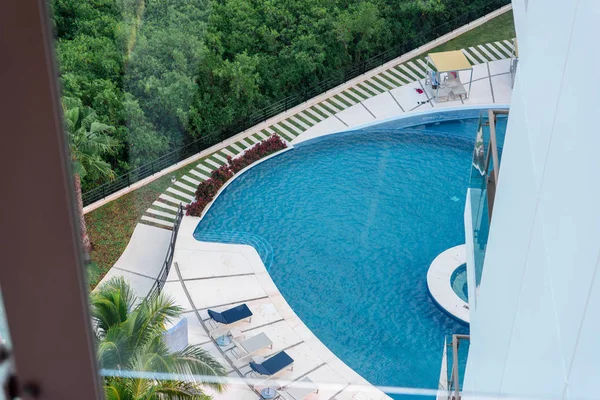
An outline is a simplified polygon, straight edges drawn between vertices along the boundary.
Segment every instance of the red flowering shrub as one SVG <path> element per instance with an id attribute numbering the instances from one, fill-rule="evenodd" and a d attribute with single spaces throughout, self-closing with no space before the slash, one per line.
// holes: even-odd
<path id="1" fill-rule="evenodd" d="M 195 196 L 196 200 L 186 207 L 186 215 L 191 216 L 201 216 L 202 212 L 207 205 L 212 201 L 219 190 L 233 175 L 249 165 L 267 156 L 287 147 L 286 143 L 277 135 L 274 135 L 259 143 L 247 151 L 241 156 L 234 159 L 227 157 L 228 164 L 222 166 L 211 173 L 211 178 L 199 184 L 196 191 Z"/>
<path id="2" fill-rule="evenodd" d="M 222 182 L 213 180 L 214 179 L 210 178 L 205 181 L 199 184 L 195 193 L 195 197 L 196 199 L 213 197 L 218 191 L 223 184 Z"/>
<path id="3" fill-rule="evenodd" d="M 191 216 L 201 216 L 202 212 L 204 209 L 212 199 L 213 198 L 207 199 L 209 198 L 202 198 L 198 200 L 197 200 L 186 206 L 186 215 Z"/>
<path id="4" fill-rule="evenodd" d="M 249 165 L 269 155 L 287 147 L 286 143 L 277 135 L 274 135 L 259 143 L 247 151 L 240 157 L 232 159 L 228 156 L 229 167 L 235 174 Z"/>
<path id="5" fill-rule="evenodd" d="M 196 199 L 205 198 L 211 198 L 215 196 L 218 191 L 223 185 L 227 181 L 235 174 L 231 171 L 227 165 L 224 165 L 219 168 L 211 173 L 211 177 L 205 181 L 200 183 L 197 188 L 195 195 Z"/>
<path id="6" fill-rule="evenodd" d="M 228 165 L 224 165 L 219 168 L 215 170 L 211 173 L 211 179 L 219 182 L 224 183 L 230 179 L 234 174 L 234 172 L 229 169 Z"/>

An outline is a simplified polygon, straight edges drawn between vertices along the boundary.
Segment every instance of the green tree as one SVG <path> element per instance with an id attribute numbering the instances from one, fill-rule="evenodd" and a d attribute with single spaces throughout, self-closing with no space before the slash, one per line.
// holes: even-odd
<path id="1" fill-rule="evenodd" d="M 195 81 L 198 69 L 207 50 L 204 44 L 205 28 L 204 20 L 205 6 L 201 1 L 160 0 L 162 1 L 146 1 L 143 22 L 137 35 L 136 44 L 130 55 L 124 80 L 126 91 L 131 93 L 157 134 L 166 138 L 171 146 L 181 145 L 186 135 L 186 130 L 189 118 L 188 112 L 197 88 Z"/>
<path id="2" fill-rule="evenodd" d="M 88 79 L 101 78 L 108 79 L 114 82 L 118 82 L 121 78 L 123 63 L 122 49 L 117 46 L 114 41 L 104 36 L 97 36 L 79 35 L 71 40 L 65 40 L 59 39 L 58 43 L 59 65 L 61 74 L 69 72 L 74 72 L 83 77 Z"/>
<path id="3" fill-rule="evenodd" d="M 81 179 L 87 176 L 112 178 L 114 174 L 109 164 L 102 159 L 103 155 L 113 152 L 116 148 L 117 142 L 107 134 L 114 128 L 108 125 L 98 122 L 96 113 L 90 108 L 83 107 L 80 101 L 76 99 L 64 97 L 62 101 L 65 125 L 67 131 L 74 176 L 74 182 L 78 205 L 82 242 L 87 255 L 91 249 L 91 245 L 86 226 L 83 210 L 81 187 Z"/>
<path id="4" fill-rule="evenodd" d="M 380 44 L 386 42 L 389 38 L 389 34 L 385 19 L 380 16 L 379 8 L 376 4 L 365 1 L 351 6 L 340 14 L 338 21 L 335 28 L 341 41 L 344 45 L 347 51 L 355 61 L 360 61 L 369 54 L 369 50 L 381 48 Z"/>
<path id="5" fill-rule="evenodd" d="M 191 345 L 180 351 L 170 352 L 163 340 L 167 322 L 181 316 L 182 308 L 176 305 L 172 299 L 161 293 L 142 300 L 136 306 L 137 298 L 128 283 L 121 277 L 111 279 L 91 294 L 91 305 L 92 315 L 97 328 L 98 352 L 99 365 L 102 369 L 120 372 L 113 376 L 105 378 L 105 392 L 107 400 L 148 400 L 183 399 L 210 400 L 209 396 L 204 395 L 201 385 L 205 384 L 220 392 L 224 389 L 223 385 L 212 380 L 208 382 L 197 381 L 198 376 L 223 377 L 226 373 L 226 369 L 207 352 L 199 346 Z M 129 372 L 176 374 L 178 379 L 168 380 L 117 376 Z"/>
<path id="6" fill-rule="evenodd" d="M 137 100 L 130 93 L 125 93 L 123 105 L 125 109 L 128 131 L 129 131 L 128 144 L 130 148 L 128 152 L 130 156 L 129 161 L 130 164 L 136 166 L 148 161 L 156 158 L 168 150 L 168 137 L 158 134 L 140 107 Z"/>

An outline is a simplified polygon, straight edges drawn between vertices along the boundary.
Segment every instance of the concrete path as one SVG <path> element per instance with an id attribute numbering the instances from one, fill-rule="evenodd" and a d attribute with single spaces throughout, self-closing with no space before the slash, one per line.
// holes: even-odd
<path id="1" fill-rule="evenodd" d="M 167 230 L 142 224 L 138 224 L 135 229 L 131 238 L 125 250 L 121 256 L 100 282 L 98 287 L 114 277 L 120 276 L 127 279 L 138 296 L 142 297 L 146 297 L 159 274 L 166 256 L 171 237 L 171 232 Z"/>

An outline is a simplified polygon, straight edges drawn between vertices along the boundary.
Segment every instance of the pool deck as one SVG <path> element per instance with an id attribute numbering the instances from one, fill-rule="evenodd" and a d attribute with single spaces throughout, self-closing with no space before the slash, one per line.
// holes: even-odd
<path id="1" fill-rule="evenodd" d="M 248 362 L 238 363 L 228 350 L 231 346 L 220 348 L 213 339 L 234 327 L 247 337 L 264 333 L 273 341 L 273 347 L 257 352 L 264 357 L 284 350 L 295 360 L 293 371 L 286 371 L 270 380 L 280 386 L 291 385 L 307 377 L 317 384 L 319 391 L 310 395 L 305 399 L 328 399 L 351 400 L 356 393 L 361 393 L 371 400 L 390 399 L 384 393 L 371 385 L 334 355 L 304 324 L 294 312 L 276 287 L 255 249 L 251 246 L 200 242 L 193 237 L 193 233 L 200 219 L 196 217 L 183 217 L 175 248 L 173 264 L 163 291 L 174 298 L 177 303 L 185 309 L 184 317 L 188 320 L 189 343 L 200 345 L 219 360 L 227 369 L 229 378 L 227 392 L 215 393 L 207 389 L 217 400 L 231 399 L 240 400 L 260 399 L 259 394 L 252 388 L 256 382 L 240 380 L 249 372 Z M 254 314 L 250 322 L 242 321 L 213 333 L 211 338 L 207 308 L 221 311 L 245 302 Z M 257 389 L 266 386 L 258 384 Z"/>
<path id="2" fill-rule="evenodd" d="M 454 291 L 451 285 L 451 277 L 453 273 L 457 268 L 466 263 L 466 245 L 462 244 L 448 249 L 441 253 L 434 259 L 429 268 L 427 274 L 427 284 L 430 295 L 440 308 L 453 317 L 467 324 L 470 322 L 468 304 L 459 297 Z"/>
<path id="3" fill-rule="evenodd" d="M 512 81 L 510 71 L 511 59 L 501 59 L 480 64 L 473 65 L 473 79 L 470 97 L 464 100 L 460 99 L 450 101 L 436 102 L 430 98 L 424 88 L 425 80 L 423 79 L 398 87 L 365 100 L 329 117 L 311 127 L 299 135 L 291 143 L 296 144 L 315 138 L 357 128 L 363 125 L 381 122 L 386 120 L 429 110 L 467 107 L 478 105 L 509 105 L 512 93 Z M 468 82 L 470 72 L 461 70 L 460 75 L 462 82 Z M 424 92 L 419 94 L 416 89 L 422 90 Z"/>

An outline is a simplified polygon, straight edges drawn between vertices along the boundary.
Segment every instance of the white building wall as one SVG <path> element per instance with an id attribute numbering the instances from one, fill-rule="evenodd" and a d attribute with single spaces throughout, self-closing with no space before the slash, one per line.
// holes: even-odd
<path id="1" fill-rule="evenodd" d="M 529 0 L 526 10 L 525 0 L 513 0 L 519 43 L 520 61 L 509 120 L 488 246 L 476 312 L 471 315 L 471 343 L 464 385 L 465 398 L 474 398 L 466 392 L 568 399 L 600 399 L 597 386 L 600 381 L 600 278 L 596 274 L 599 268 L 600 248 L 600 89 L 598 72 L 600 68 L 600 0 Z"/>

